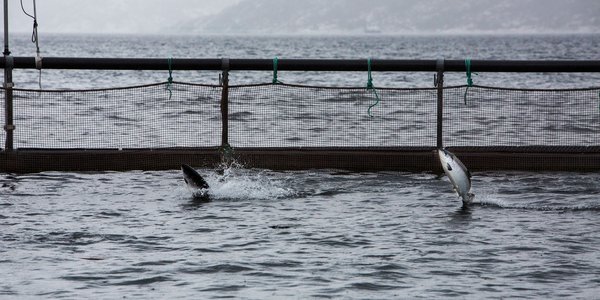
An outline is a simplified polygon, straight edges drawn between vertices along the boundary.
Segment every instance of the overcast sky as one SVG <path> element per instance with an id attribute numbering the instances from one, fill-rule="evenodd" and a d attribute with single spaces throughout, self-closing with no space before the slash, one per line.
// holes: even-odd
<path id="1" fill-rule="evenodd" d="M 37 0 L 37 13 L 40 35 L 51 33 L 72 33 L 151 34 L 260 33 L 353 33 L 364 32 L 368 24 L 383 33 L 469 33 L 473 32 L 538 33 L 559 32 L 600 33 L 600 0 L 259 0 Z M 33 21 L 22 12 L 20 0 L 9 0 L 10 33 L 31 33 Z M 26 11 L 33 15 L 33 0 L 22 0 Z M 221 11 L 239 3 L 235 9 Z"/>
<path id="2" fill-rule="evenodd" d="M 163 32 L 175 26 L 182 20 L 216 13 L 228 6 L 240 2 L 240 0 L 36 0 L 38 22 L 40 34 L 45 33 L 152 33 Z M 33 21 L 23 13 L 19 0 L 9 0 L 10 32 L 31 32 Z M 26 12 L 33 15 L 33 0 L 22 0 Z"/>

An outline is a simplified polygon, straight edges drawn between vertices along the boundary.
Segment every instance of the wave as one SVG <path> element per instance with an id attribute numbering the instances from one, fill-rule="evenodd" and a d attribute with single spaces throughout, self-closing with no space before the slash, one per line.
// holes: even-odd
<path id="1" fill-rule="evenodd" d="M 501 199 L 489 197 L 485 197 L 484 199 L 476 200 L 470 205 L 490 208 L 507 209 L 528 210 L 537 211 L 555 211 L 559 212 L 574 211 L 600 211 L 600 204 L 592 204 L 570 205 L 557 204 L 545 203 L 516 203 L 509 201 Z"/>

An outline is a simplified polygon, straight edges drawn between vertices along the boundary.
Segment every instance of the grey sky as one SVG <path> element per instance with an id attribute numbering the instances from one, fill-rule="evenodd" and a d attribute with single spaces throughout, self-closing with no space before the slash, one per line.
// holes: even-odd
<path id="1" fill-rule="evenodd" d="M 458 33 L 600 33 L 600 0 L 594 0 L 37 0 L 39 29 L 40 35 L 55 33 L 172 34 L 315 34 L 352 34 L 370 32 L 389 34 Z M 9 0 L 11 32 L 31 32 L 33 21 L 22 12 L 19 0 Z M 32 0 L 23 0 L 26 10 L 33 14 Z"/>
<path id="2" fill-rule="evenodd" d="M 36 0 L 39 28 L 40 34 L 45 33 L 158 33 L 167 31 L 182 21 L 216 13 L 226 7 L 239 2 L 239 0 L 107 0 Z M 32 19 L 26 16 L 22 11 L 19 0 L 9 0 L 9 7 L 11 32 L 30 32 L 32 28 Z M 28 13 L 33 14 L 33 0 L 23 0 L 23 4 Z"/>

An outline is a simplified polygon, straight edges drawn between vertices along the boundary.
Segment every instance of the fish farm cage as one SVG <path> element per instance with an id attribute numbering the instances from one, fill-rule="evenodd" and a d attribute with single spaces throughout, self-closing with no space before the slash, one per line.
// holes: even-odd
<path id="1" fill-rule="evenodd" d="M 62 90 L 20 89 L 12 86 L 13 69 L 35 69 L 41 67 L 35 57 L 12 57 L 5 54 L 0 63 L 5 72 L 2 99 L 4 113 L 0 118 L 4 126 L 0 139 L 5 142 L 0 153 L 0 172 L 139 170 L 176 169 L 183 163 L 199 167 L 212 167 L 234 160 L 247 167 L 279 170 L 334 169 L 357 171 L 441 171 L 436 149 L 446 147 L 456 154 L 470 170 L 589 171 L 600 170 L 600 87 L 572 89 L 531 89 L 503 88 L 472 85 L 444 86 L 444 75 L 452 72 L 600 72 L 600 61 L 414 60 L 272 59 L 220 59 L 65 58 L 43 57 L 43 69 L 98 70 L 192 70 L 216 71 L 223 74 L 219 84 L 211 85 L 169 81 L 154 84 L 104 89 Z M 277 81 L 277 71 L 370 72 L 399 72 L 431 72 L 436 78 L 431 88 L 338 87 L 285 84 Z M 240 71 L 273 71 L 273 83 L 236 85 L 229 82 L 229 73 Z"/>

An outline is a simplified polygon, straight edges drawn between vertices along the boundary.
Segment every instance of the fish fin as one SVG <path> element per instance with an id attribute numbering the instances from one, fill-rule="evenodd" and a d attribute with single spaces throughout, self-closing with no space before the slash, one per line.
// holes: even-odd
<path id="1" fill-rule="evenodd" d="M 185 182 L 189 185 L 191 182 L 196 187 L 200 189 L 207 189 L 210 187 L 209 186 L 205 179 L 194 169 L 188 165 L 184 164 L 182 164 L 181 168 L 184 173 L 184 178 Z M 188 180 L 189 177 L 189 182 Z"/>
<path id="2" fill-rule="evenodd" d="M 450 164 L 448 162 L 447 167 L 448 171 L 452 171 L 452 168 Z"/>

